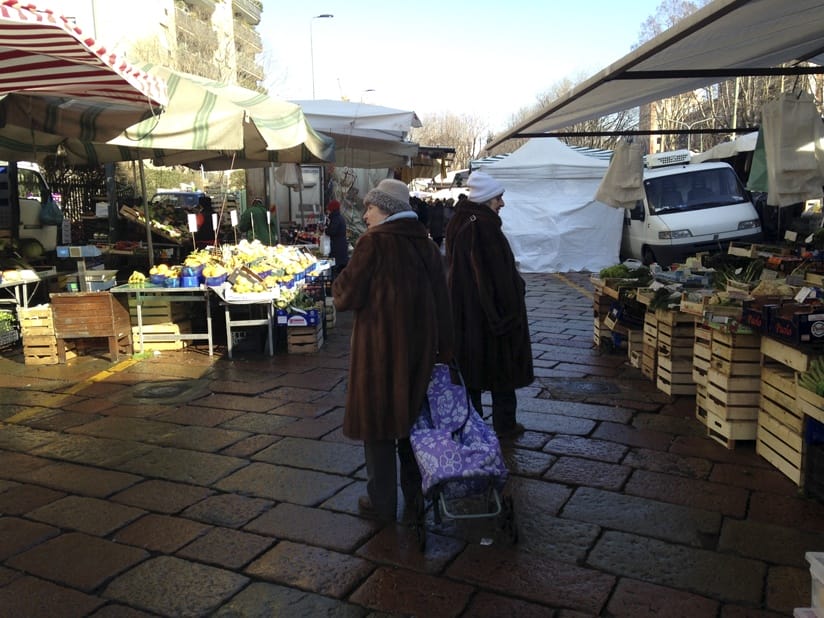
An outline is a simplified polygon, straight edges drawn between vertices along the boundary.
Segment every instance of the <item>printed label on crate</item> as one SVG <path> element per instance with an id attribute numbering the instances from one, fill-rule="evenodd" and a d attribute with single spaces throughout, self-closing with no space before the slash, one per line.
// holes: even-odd
<path id="1" fill-rule="evenodd" d="M 287 326 L 311 326 L 319 324 L 319 311 L 315 308 L 305 310 L 294 308 L 293 307 L 288 317 Z"/>
<path id="2" fill-rule="evenodd" d="M 288 325 L 288 312 L 284 309 L 278 309 L 276 313 L 276 320 L 278 325 Z"/>

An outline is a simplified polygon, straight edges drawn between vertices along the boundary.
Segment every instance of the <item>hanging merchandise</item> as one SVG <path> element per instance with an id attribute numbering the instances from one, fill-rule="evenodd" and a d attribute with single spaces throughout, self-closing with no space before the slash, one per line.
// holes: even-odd
<path id="1" fill-rule="evenodd" d="M 596 192 L 595 199 L 610 206 L 618 208 L 633 208 L 639 200 L 644 200 L 643 179 L 643 147 L 641 143 L 621 139 L 617 144 L 612 156 L 609 167 Z"/>
<path id="2" fill-rule="evenodd" d="M 808 92 L 796 93 L 785 93 L 775 100 L 764 105 L 762 109 L 762 123 L 767 169 L 768 191 L 768 204 L 784 207 L 803 202 L 808 199 L 821 198 L 824 181 L 824 126 L 812 96 Z"/>

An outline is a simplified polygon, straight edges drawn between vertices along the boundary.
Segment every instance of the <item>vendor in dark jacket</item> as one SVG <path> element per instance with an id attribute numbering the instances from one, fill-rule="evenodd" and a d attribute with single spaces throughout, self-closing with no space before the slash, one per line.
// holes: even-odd
<path id="1" fill-rule="evenodd" d="M 409 440 L 410 430 L 420 412 L 435 362 L 451 362 L 453 353 L 453 333 L 447 286 L 440 253 L 410 206 L 408 188 L 400 180 L 384 179 L 364 197 L 366 231 L 358 240 L 348 265 L 333 282 L 332 288 L 336 310 L 354 310 L 346 404 L 342 431 L 347 438 L 364 441 L 368 496 L 361 496 L 358 505 L 361 512 L 386 522 L 395 521 L 397 508 L 397 457 L 400 462 L 400 482 L 405 500 L 405 514 L 413 514 L 422 504 L 421 477 Z"/>
<path id="2" fill-rule="evenodd" d="M 340 203 L 336 200 L 331 200 L 327 206 L 327 219 L 325 233 L 330 237 L 330 257 L 335 260 L 335 265 L 333 268 L 333 276 L 335 276 L 347 265 L 349 258 L 346 221 L 340 211 Z"/>
<path id="3" fill-rule="evenodd" d="M 471 174 L 468 181 L 469 192 L 468 199 L 459 202 L 446 230 L 445 248 L 449 269 L 448 282 L 454 316 L 456 356 L 475 408 L 482 415 L 481 393 L 485 390 L 491 391 L 493 427 L 500 438 L 511 438 L 523 432 L 525 427 L 516 421 L 517 400 L 515 390 L 531 384 L 534 379 L 532 354 L 525 302 L 525 284 L 517 269 L 511 248 L 502 230 L 502 221 L 497 211 L 504 206 L 504 187 L 490 175 L 478 171 Z"/>

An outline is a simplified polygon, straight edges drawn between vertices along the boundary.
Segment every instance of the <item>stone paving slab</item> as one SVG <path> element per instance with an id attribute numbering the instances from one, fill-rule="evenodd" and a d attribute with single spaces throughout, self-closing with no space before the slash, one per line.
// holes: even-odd
<path id="1" fill-rule="evenodd" d="M 213 528 L 177 552 L 177 556 L 232 570 L 239 570 L 269 548 L 275 541 L 270 537 L 263 536 L 226 528 Z"/>
<path id="2" fill-rule="evenodd" d="M 248 578 L 230 571 L 174 557 L 161 556 L 146 561 L 114 579 L 105 589 L 102 596 L 151 612 L 166 616 L 195 616 L 205 615 L 219 607 L 247 584 Z"/>
<path id="3" fill-rule="evenodd" d="M 335 598 L 343 598 L 374 570 L 374 564 L 364 559 L 320 547 L 287 541 L 281 542 L 246 568 L 245 573 L 270 581 L 293 586 Z M 322 570 L 317 567 L 321 564 L 325 565 Z"/>
<path id="4" fill-rule="evenodd" d="M 31 519 L 66 529 L 75 530 L 97 536 L 105 536 L 120 528 L 144 514 L 143 510 L 109 502 L 104 500 L 70 495 L 31 511 L 26 515 Z"/>
<path id="5" fill-rule="evenodd" d="M 440 578 L 392 567 L 379 567 L 349 598 L 354 602 L 379 611 L 394 614 L 404 614 L 416 616 L 457 616 L 468 603 L 472 590 L 471 586 Z"/>
<path id="6" fill-rule="evenodd" d="M 20 480 L 86 496 L 102 498 L 133 485 L 143 479 L 135 475 L 65 462 L 57 462 L 18 476 Z"/>
<path id="7" fill-rule="evenodd" d="M 121 463 L 151 451 L 151 446 L 128 440 L 119 440 L 67 434 L 59 434 L 45 445 L 31 450 L 36 455 L 99 467 L 113 467 Z"/>
<path id="8" fill-rule="evenodd" d="M 37 578 L 27 576 L 18 579 L 0 589 L 0 605 L 7 616 L 59 616 L 67 618 L 78 618 L 91 615 L 94 610 L 104 604 L 105 600 L 91 595 L 85 594 L 73 589 L 57 585 Z"/>
<path id="9" fill-rule="evenodd" d="M 766 566 L 763 562 L 733 555 L 679 545 L 624 532 L 607 531 L 598 541 L 586 561 L 589 566 L 619 575 L 684 590 L 691 590 L 703 595 L 731 602 L 743 603 L 757 607 L 761 601 L 763 580 L 766 575 Z"/>
<path id="10" fill-rule="evenodd" d="M 258 516 L 272 507 L 274 503 L 268 500 L 233 494 L 220 494 L 207 497 L 183 510 L 182 516 L 214 525 L 235 528 L 239 528 Z"/>
<path id="11" fill-rule="evenodd" d="M 155 553 L 171 554 L 207 532 L 211 526 L 181 517 L 175 517 L 150 513 L 131 523 L 116 532 L 112 538 L 118 542 L 146 549 Z"/>
<path id="12" fill-rule="evenodd" d="M 224 491 L 237 491 L 254 496 L 310 506 L 329 498 L 351 482 L 349 478 L 320 472 L 303 470 L 282 466 L 263 463 L 253 463 L 214 484 L 215 488 Z"/>
<path id="13" fill-rule="evenodd" d="M 245 526 L 244 530 L 265 534 L 269 536 L 297 541 L 344 552 L 352 552 L 374 533 L 375 525 L 368 520 L 343 513 L 336 513 L 320 508 L 314 508 L 286 503 L 282 503 L 267 511 Z"/>
<path id="14" fill-rule="evenodd" d="M 140 508 L 145 510 L 163 513 L 176 513 L 193 504 L 211 495 L 213 492 L 206 488 L 162 480 L 146 480 L 112 496 L 112 501 Z"/>
<path id="15" fill-rule="evenodd" d="M 143 476 L 199 485 L 208 486 L 214 483 L 246 465 L 246 461 L 242 459 L 207 453 L 202 453 L 170 447 L 150 447 L 147 451 L 114 467 L 123 471 Z"/>
<path id="16" fill-rule="evenodd" d="M 338 618 L 362 618 L 368 614 L 369 610 L 356 605 L 339 601 L 328 597 L 294 588 L 267 583 L 252 583 L 214 613 L 215 618 L 269 618 L 275 616 L 288 616 L 292 618 L 313 618 L 317 616 L 334 616 Z"/>
<path id="17" fill-rule="evenodd" d="M 327 472 L 343 475 L 350 475 L 364 465 L 363 450 L 361 446 L 320 442 L 303 438 L 287 437 L 279 441 L 255 454 L 252 459 L 259 461 Z"/>
<path id="18" fill-rule="evenodd" d="M 106 581 L 149 557 L 147 551 L 80 533 L 68 533 L 49 540 L 25 552 L 11 558 L 6 562 L 11 567 L 55 583 L 91 593 Z"/>
<path id="19" fill-rule="evenodd" d="M 721 515 L 711 511 L 660 502 L 587 487 L 580 487 L 574 493 L 561 512 L 562 517 L 595 524 L 607 529 L 638 533 L 672 542 L 704 548 L 710 542 L 714 548 L 716 538 L 721 528 Z"/>
<path id="20" fill-rule="evenodd" d="M 615 583 L 615 577 L 597 571 L 554 560 L 544 555 L 517 553 L 497 547 L 486 547 L 472 545 L 467 547 L 449 568 L 446 573 L 450 578 L 481 585 L 504 594 L 508 594 L 554 607 L 568 608 L 596 615 L 601 611 Z"/>
<path id="21" fill-rule="evenodd" d="M 15 517 L 1 517 L 0 522 L 0 559 L 4 560 L 60 534 L 59 528 L 49 525 Z"/>

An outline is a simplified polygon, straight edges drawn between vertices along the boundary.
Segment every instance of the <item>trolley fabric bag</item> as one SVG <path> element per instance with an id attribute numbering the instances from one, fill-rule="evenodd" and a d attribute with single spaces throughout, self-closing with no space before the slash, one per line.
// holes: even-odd
<path id="1" fill-rule="evenodd" d="M 422 477 L 422 490 L 428 498 L 438 487 L 447 498 L 459 498 L 476 494 L 485 490 L 491 485 L 502 490 L 508 475 L 497 436 L 492 429 L 473 408 L 462 379 L 460 384 L 453 383 L 449 364 L 435 364 L 421 413 L 413 426 L 410 436 L 412 446 Z"/>

